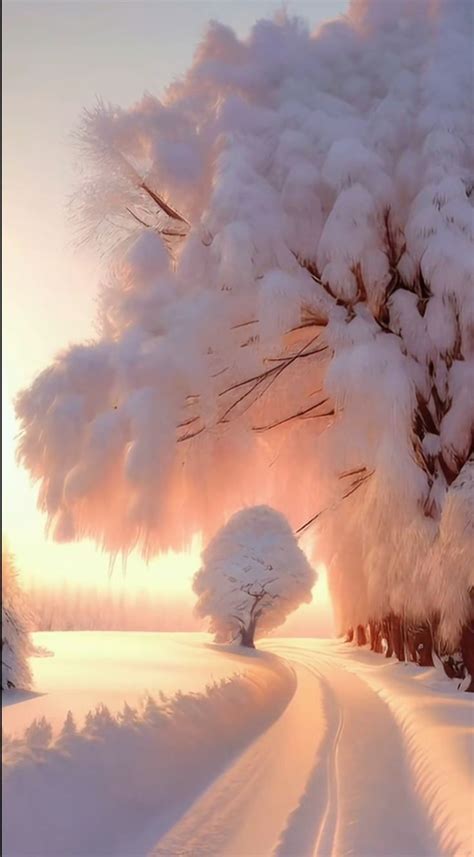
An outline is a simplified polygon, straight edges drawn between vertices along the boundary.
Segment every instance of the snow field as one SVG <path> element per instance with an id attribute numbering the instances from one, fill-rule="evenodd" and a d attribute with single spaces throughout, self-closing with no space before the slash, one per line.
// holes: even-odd
<path id="1" fill-rule="evenodd" d="M 161 835 L 170 827 L 214 777 L 283 711 L 295 689 L 294 673 L 270 653 L 253 653 L 246 658 L 231 651 L 223 656 L 233 676 L 210 684 L 200 692 L 177 692 L 172 698 L 160 693 L 134 708 L 125 703 L 121 712 L 113 715 L 105 705 L 99 705 L 87 715 L 84 727 L 78 730 L 72 715 L 68 717 L 60 734 L 53 740 L 51 725 L 45 719 L 35 720 L 20 738 L 4 740 L 3 808 L 4 812 L 3 853 L 9 857 L 31 854 L 65 857 L 72 855 L 136 854 L 136 839 L 153 819 L 153 838 Z"/>
<path id="2" fill-rule="evenodd" d="M 99 703 L 86 717 L 83 727 L 75 726 L 77 697 L 68 690 L 65 649 L 62 666 L 58 660 L 56 704 L 60 710 L 68 698 L 74 713 L 57 733 L 41 714 L 44 695 L 12 702 L 4 711 L 9 715 L 28 709 L 35 718 L 24 732 L 4 741 L 4 852 L 7 857 L 80 857 L 143 857 L 324 857 L 349 854 L 353 857 L 473 857 L 473 741 L 474 710 L 470 695 L 462 693 L 438 671 L 402 664 L 333 640 L 274 638 L 260 642 L 260 650 L 242 655 L 238 648 L 213 646 L 201 634 L 104 634 L 104 648 L 100 647 L 100 634 L 49 634 L 59 653 L 64 636 L 77 644 L 89 636 L 103 659 L 115 636 L 115 670 L 112 659 L 103 690 L 115 704 L 122 693 L 121 711 Z M 144 675 L 142 635 L 151 638 L 148 670 L 152 669 L 152 650 L 157 651 L 154 692 L 132 706 L 123 701 L 138 691 Z M 99 699 L 99 672 L 86 668 L 69 678 L 83 684 L 83 699 Z M 158 692 L 160 675 L 166 685 L 166 657 L 175 675 L 167 677 L 172 695 Z M 221 661 L 220 679 L 211 682 L 206 676 Z M 55 657 L 37 660 L 53 668 Z"/>
<path id="3" fill-rule="evenodd" d="M 65 632 L 37 632 L 32 635 L 33 643 L 44 651 L 43 656 L 30 658 L 35 693 L 12 691 L 4 695 L 3 724 L 4 731 L 19 738 L 33 720 L 45 717 L 57 735 L 60 731 L 70 708 L 78 725 L 82 726 L 89 711 L 104 703 L 112 713 L 119 713 L 125 701 L 132 707 L 139 706 L 146 695 L 157 696 L 160 690 L 169 695 L 179 690 L 184 693 L 204 690 L 207 684 L 229 677 L 239 667 L 234 660 L 224 658 L 219 648 L 210 644 L 211 637 L 203 633 L 176 633 L 93 631 L 69 631 Z"/>

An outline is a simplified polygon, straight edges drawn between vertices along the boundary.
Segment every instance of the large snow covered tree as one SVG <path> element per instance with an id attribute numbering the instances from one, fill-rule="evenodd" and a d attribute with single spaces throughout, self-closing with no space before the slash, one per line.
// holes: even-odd
<path id="1" fill-rule="evenodd" d="M 255 637 L 261 636 L 282 624 L 290 613 L 303 603 L 312 601 L 311 591 L 317 576 L 298 544 L 289 523 L 282 514 L 266 506 L 244 508 L 235 514 L 216 534 L 203 552 L 201 569 L 194 576 L 193 589 L 198 596 L 196 615 L 210 618 L 210 631 L 214 633 L 217 642 L 227 642 L 238 639 L 242 645 L 253 648 Z"/>
<path id="2" fill-rule="evenodd" d="M 18 575 L 13 556 L 4 544 L 2 547 L 2 691 L 14 688 L 30 689 L 32 678 L 28 660 L 34 650 L 29 634 L 29 611 L 26 598 L 18 580 Z"/>
<path id="3" fill-rule="evenodd" d="M 66 349 L 16 401 L 22 428 L 19 457 L 40 486 L 39 501 L 57 540 L 91 537 L 111 553 L 140 548 L 145 556 L 187 544 L 194 532 L 213 533 L 238 507 L 267 502 L 285 511 L 295 529 L 306 528 L 327 568 L 339 629 L 363 642 L 370 627 L 372 646 L 429 663 L 433 644 L 443 656 L 472 648 L 472 523 L 474 391 L 472 4 L 469 0 L 353 0 L 346 15 L 311 33 L 296 20 L 259 21 L 244 42 L 225 26 L 211 24 L 188 73 L 159 99 L 148 95 L 129 110 L 101 104 L 86 115 L 79 135 L 91 172 L 77 206 L 90 235 L 97 235 L 110 248 L 110 264 L 102 287 L 96 340 Z"/>

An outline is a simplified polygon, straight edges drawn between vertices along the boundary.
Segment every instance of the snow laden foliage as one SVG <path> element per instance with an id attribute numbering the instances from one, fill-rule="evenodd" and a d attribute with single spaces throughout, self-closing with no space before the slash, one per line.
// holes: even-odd
<path id="1" fill-rule="evenodd" d="M 32 681 L 31 671 L 28 663 L 29 656 L 33 654 L 34 648 L 29 635 L 30 616 L 26 598 L 18 581 L 18 575 L 13 556 L 6 547 L 2 544 L 2 690 L 15 688 L 24 689 L 29 689 Z"/>
<path id="2" fill-rule="evenodd" d="M 228 642 L 238 639 L 243 645 L 254 647 L 254 639 L 283 624 L 288 615 L 304 602 L 309 603 L 312 598 L 311 590 L 316 580 L 316 574 L 309 564 L 284 516 L 269 507 L 259 506 L 240 510 L 217 533 L 202 554 L 203 565 L 194 577 L 193 588 L 199 599 L 195 607 L 197 615 L 210 618 L 210 631 L 215 633 L 216 642 Z"/>
<path id="3" fill-rule="evenodd" d="M 176 821 L 215 777 L 282 713 L 294 693 L 296 683 L 294 673 L 271 654 L 254 653 L 243 674 L 209 685 L 203 693 L 178 693 L 170 698 L 162 693 L 157 701 L 149 696 L 137 710 L 125 703 L 122 712 L 114 716 L 104 704 L 88 714 L 83 728 L 79 729 L 70 711 L 60 735 L 53 740 L 51 724 L 43 717 L 32 722 L 21 739 L 4 736 L 2 805 L 4 810 L 3 849 L 7 855 L 32 854 L 65 855 L 106 854 L 123 855 L 148 854 L 155 843 Z"/>
<path id="4" fill-rule="evenodd" d="M 86 115 L 80 134 L 91 172 L 77 207 L 88 229 L 113 248 L 100 294 L 99 333 L 93 341 L 69 347 L 18 397 L 17 412 L 22 428 L 19 457 L 39 486 L 39 500 L 56 540 L 91 538 L 112 553 L 140 548 L 145 557 L 187 544 L 198 530 L 209 537 L 241 506 L 266 502 L 286 512 L 293 527 L 317 536 L 318 558 L 326 562 L 340 631 L 395 619 L 405 625 L 429 622 L 437 626 L 440 643 L 454 649 L 470 617 L 471 537 L 463 523 L 473 483 L 465 478 L 473 459 L 474 367 L 472 48 L 472 3 L 462 0 L 352 0 L 347 14 L 310 34 L 302 22 L 284 17 L 259 21 L 245 41 L 217 22 L 210 25 L 184 78 L 170 86 L 161 100 L 148 94 L 130 109 L 100 104 Z"/>

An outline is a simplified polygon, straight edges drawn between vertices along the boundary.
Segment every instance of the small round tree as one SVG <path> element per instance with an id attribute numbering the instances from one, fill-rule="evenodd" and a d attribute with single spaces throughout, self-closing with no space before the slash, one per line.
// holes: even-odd
<path id="1" fill-rule="evenodd" d="M 27 658 L 33 653 L 34 649 L 29 633 L 29 614 L 25 596 L 18 581 L 18 575 L 13 556 L 3 544 L 2 549 L 2 690 L 16 688 L 27 689 L 31 688 L 32 678 Z"/>
<path id="2" fill-rule="evenodd" d="M 216 642 L 229 642 L 239 640 L 243 646 L 254 648 L 255 637 L 261 636 L 283 623 L 288 615 L 302 603 L 312 601 L 311 591 L 317 576 L 297 542 L 285 516 L 267 506 L 256 506 L 243 509 L 237 513 L 218 531 L 203 553 L 203 565 L 194 577 L 193 588 L 199 599 L 195 609 L 198 616 L 210 618 L 209 630 L 215 634 Z"/>

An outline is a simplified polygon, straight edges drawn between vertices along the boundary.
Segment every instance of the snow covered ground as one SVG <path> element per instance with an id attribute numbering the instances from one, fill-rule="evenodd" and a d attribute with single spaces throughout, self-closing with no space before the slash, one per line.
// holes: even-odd
<path id="1" fill-rule="evenodd" d="M 470 857 L 474 854 L 473 835 L 473 701 L 437 673 L 397 663 L 335 641 L 273 638 L 261 643 L 261 651 L 242 654 L 235 649 L 218 649 L 201 634 L 68 633 L 37 635 L 36 642 L 56 651 L 56 656 L 35 659 L 34 669 L 39 695 L 4 707 L 4 730 L 20 732 L 29 717 L 41 718 L 47 711 L 57 725 L 68 707 L 80 721 L 87 703 L 93 708 L 102 699 L 109 707 L 96 709 L 79 732 L 71 721 L 55 740 L 46 722 L 35 724 L 24 737 L 5 742 L 4 795 L 4 853 L 9 857 L 55 855 L 189 857 L 389 857 Z M 114 716 L 125 700 L 136 707 Z M 79 644 L 89 644 L 90 655 L 83 659 Z M 174 692 L 183 691 L 166 700 L 158 691 Z M 146 689 L 155 699 L 140 704 Z M 212 675 L 218 682 L 205 688 Z"/>
<path id="2" fill-rule="evenodd" d="M 210 645 L 212 637 L 205 633 L 182 634 L 143 632 L 117 632 L 70 631 L 64 632 L 38 632 L 33 635 L 35 645 L 44 650 L 44 656 L 31 658 L 35 693 L 14 692 L 3 695 L 3 728 L 5 732 L 20 735 L 34 718 L 46 717 L 55 731 L 60 731 L 69 709 L 73 710 L 76 721 L 81 724 L 88 712 L 100 703 L 107 705 L 111 712 L 119 711 L 125 701 L 134 707 L 147 694 L 154 696 L 160 691 L 167 693 L 197 691 L 202 690 L 208 682 L 226 677 L 239 669 L 235 661 L 223 658 L 219 650 Z"/>

